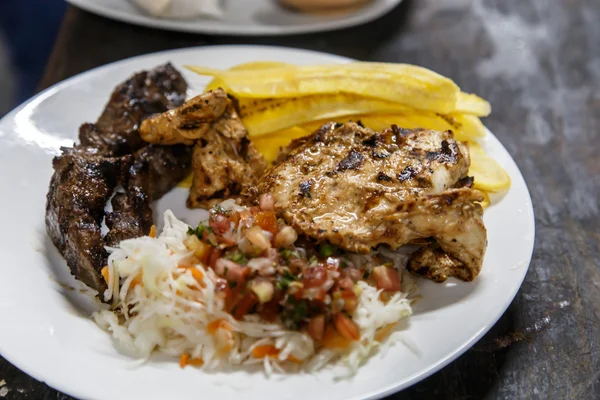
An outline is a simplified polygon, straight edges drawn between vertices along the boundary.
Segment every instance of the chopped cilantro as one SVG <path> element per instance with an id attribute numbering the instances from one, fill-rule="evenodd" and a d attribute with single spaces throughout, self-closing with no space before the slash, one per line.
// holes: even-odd
<path id="1" fill-rule="evenodd" d="M 333 245 L 329 244 L 322 244 L 320 247 L 320 248 L 319 252 L 322 258 L 326 258 L 332 256 L 335 252 L 336 248 Z"/>
<path id="2" fill-rule="evenodd" d="M 300 257 L 298 253 L 298 252 L 287 249 L 283 249 L 280 254 L 287 260 L 288 260 L 293 257 L 294 258 L 298 258 Z"/>
<path id="3" fill-rule="evenodd" d="M 219 203 L 212 208 L 212 213 L 217 214 L 228 215 L 229 213 L 229 211 L 225 210 Z"/>
<path id="4" fill-rule="evenodd" d="M 317 257 L 313 255 L 308 261 L 309 265 L 316 264 L 318 261 Z"/>
<path id="5" fill-rule="evenodd" d="M 292 297 L 288 297 L 288 307 L 285 308 L 282 314 L 282 318 L 286 326 L 290 328 L 297 329 L 302 321 L 307 317 L 308 311 L 308 305 L 306 300 L 302 300 L 298 301 Z"/>
<path id="6" fill-rule="evenodd" d="M 298 278 L 292 274 L 288 270 L 284 270 L 283 275 L 280 276 L 277 283 L 277 287 L 282 290 L 283 290 L 287 289 L 292 282 L 298 280 Z"/>
<path id="7" fill-rule="evenodd" d="M 196 235 L 199 239 L 203 239 L 204 237 L 204 232 L 211 233 L 212 233 L 212 228 L 208 226 L 201 224 L 199 224 L 196 229 L 189 227 L 187 233 L 189 235 Z"/>
<path id="8" fill-rule="evenodd" d="M 244 265 L 248 263 L 248 260 L 243 253 L 239 252 L 236 252 L 228 256 L 227 257 L 227 258 L 237 263 Z"/>

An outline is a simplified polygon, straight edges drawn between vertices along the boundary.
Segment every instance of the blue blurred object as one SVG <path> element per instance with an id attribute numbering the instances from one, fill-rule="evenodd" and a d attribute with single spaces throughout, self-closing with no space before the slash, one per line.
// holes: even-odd
<path id="1" fill-rule="evenodd" d="M 66 8 L 66 3 L 62 0 L 0 0 L 0 30 L 7 43 L 10 60 L 17 80 L 16 97 L 15 101 L 19 103 L 30 97 L 35 93 L 54 43 L 60 24 Z M 1 75 L 9 71 L 0 71 Z"/>

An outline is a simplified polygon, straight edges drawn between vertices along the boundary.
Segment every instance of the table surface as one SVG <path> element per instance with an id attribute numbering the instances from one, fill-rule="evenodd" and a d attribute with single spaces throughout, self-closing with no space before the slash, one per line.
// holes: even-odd
<path id="1" fill-rule="evenodd" d="M 78 73 L 103 64 L 136 55 L 173 48 L 231 43 L 280 45 L 324 51 L 363 60 L 413 63 L 433 69 L 455 80 L 464 91 L 477 93 L 492 102 L 494 112 L 485 123 L 503 143 L 516 161 L 529 185 L 535 210 L 537 231 L 533 259 L 523 286 L 502 318 L 472 349 L 441 371 L 393 397 L 397 399 L 512 399 L 519 398 L 594 399 L 600 397 L 600 225 L 598 215 L 600 192 L 600 171 L 598 133 L 600 120 L 600 0 L 420 0 L 405 2 L 382 19 L 366 25 L 340 31 L 301 36 L 275 37 L 218 37 L 159 31 L 116 22 L 72 8 L 67 12 L 41 87 L 46 87 Z M 71 399 L 31 378 L 0 358 L 0 397 L 7 399 Z"/>

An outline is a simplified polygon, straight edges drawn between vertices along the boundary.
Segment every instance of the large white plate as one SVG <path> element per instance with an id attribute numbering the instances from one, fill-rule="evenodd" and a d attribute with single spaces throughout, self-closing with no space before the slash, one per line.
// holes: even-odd
<path id="1" fill-rule="evenodd" d="M 267 379 L 260 373 L 237 372 L 227 373 L 205 373 L 192 368 L 180 369 L 176 362 L 150 362 L 141 366 L 115 351 L 108 334 L 98 329 L 88 317 L 96 305 L 80 292 L 87 290 L 70 276 L 65 263 L 46 235 L 44 224 L 44 207 L 47 188 L 52 171 L 51 160 L 61 146 L 72 145 L 81 122 L 96 120 L 114 86 L 133 73 L 169 61 L 182 70 L 190 84 L 190 95 L 201 91 L 207 80 L 181 69 L 183 64 L 200 64 L 221 68 L 259 59 L 300 63 L 321 63 L 344 62 L 349 60 L 327 54 L 282 48 L 243 46 L 221 46 L 179 50 L 147 55 L 104 66 L 77 76 L 50 88 L 13 111 L 0 121 L 0 186 L 2 190 L 0 204 L 2 228 L 0 232 L 0 354 L 31 375 L 66 393 L 88 399 L 167 399 L 228 398 L 243 394 L 243 399 L 300 398 L 352 399 L 378 397 L 409 386 L 438 370 L 460 355 L 480 338 L 498 319 L 513 299 L 526 273 L 533 248 L 534 222 L 528 189 L 516 165 L 500 142 L 490 133 L 483 145 L 495 159 L 506 168 L 512 179 L 512 187 L 504 198 L 485 212 L 489 244 L 482 273 L 473 283 L 466 283 L 450 280 L 442 285 L 420 279 L 419 284 L 423 298 L 417 302 L 404 336 L 416 346 L 416 353 L 400 344 L 368 361 L 352 380 L 333 383 L 329 372 Z M 185 210 L 186 190 L 175 189 L 160 201 L 157 207 L 159 212 L 169 207 L 192 223 L 196 219 L 198 211 Z"/>
<path id="2" fill-rule="evenodd" d="M 234 35 L 277 35 L 306 33 L 324 31 L 344 28 L 362 24 L 373 20 L 386 14 L 403 0 L 374 0 L 364 7 L 345 15 L 333 16 L 317 16 L 291 11 L 280 6 L 276 0 L 224 0 L 225 14 L 222 19 L 198 18 L 188 20 L 155 18 L 135 6 L 130 0 L 66 0 L 70 3 L 88 11 L 110 18 L 130 23 L 151 27 L 171 30 L 211 34 Z"/>

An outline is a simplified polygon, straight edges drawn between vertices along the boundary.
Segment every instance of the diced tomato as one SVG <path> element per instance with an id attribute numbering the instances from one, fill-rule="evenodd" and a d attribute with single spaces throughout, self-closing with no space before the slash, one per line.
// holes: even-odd
<path id="1" fill-rule="evenodd" d="M 262 229 L 268 231 L 272 233 L 276 233 L 278 228 L 277 227 L 277 220 L 275 212 L 271 211 L 259 211 L 254 216 L 256 222 Z"/>
<path id="2" fill-rule="evenodd" d="M 235 212 L 229 216 L 229 221 L 233 223 L 235 228 L 237 226 L 241 218 L 239 213 Z"/>
<path id="3" fill-rule="evenodd" d="M 312 318 L 309 322 L 307 328 L 308 334 L 315 340 L 320 341 L 323 337 L 324 332 L 325 328 L 325 315 L 319 315 Z"/>
<path id="4" fill-rule="evenodd" d="M 397 291 L 401 290 L 401 281 L 398 272 L 395 268 L 384 266 L 378 266 L 373 269 L 372 274 L 376 282 L 377 288 L 386 291 Z"/>
<path id="5" fill-rule="evenodd" d="M 302 281 L 305 288 L 318 287 L 323 285 L 327 279 L 327 274 L 325 269 L 322 265 L 318 265 L 318 266 L 306 268 L 304 271 L 304 277 Z"/>
<path id="6" fill-rule="evenodd" d="M 343 291 L 354 291 L 354 284 L 351 278 L 347 277 L 344 277 L 337 282 L 337 287 Z"/>
<path id="7" fill-rule="evenodd" d="M 216 265 L 217 260 L 219 260 L 223 253 L 223 250 L 219 248 L 213 248 L 213 249 L 209 257 L 209 266 L 214 269 Z"/>
<path id="8" fill-rule="evenodd" d="M 272 211 L 274 208 L 275 199 L 274 199 L 273 195 L 269 193 L 264 193 L 266 194 L 262 194 L 259 198 L 259 208 L 263 211 Z"/>
<path id="9" fill-rule="evenodd" d="M 228 217 L 220 214 L 215 214 L 217 215 L 212 215 L 209 221 L 209 225 L 213 230 L 216 235 L 221 235 L 230 229 L 230 222 Z"/>
<path id="10" fill-rule="evenodd" d="M 338 313 L 333 319 L 336 330 L 344 337 L 347 339 L 355 341 L 360 339 L 360 332 L 358 327 L 351 318 L 350 318 L 343 313 Z"/>
<path id="11" fill-rule="evenodd" d="M 352 291 L 344 290 L 340 292 L 341 296 L 341 297 L 344 301 L 344 310 L 351 312 L 355 310 L 357 308 L 358 304 L 358 300 L 356 294 Z"/>
<path id="12" fill-rule="evenodd" d="M 260 212 L 260 209 L 257 207 L 253 206 L 249 208 L 250 211 L 252 215 L 254 215 L 259 212 Z"/>
<path id="13" fill-rule="evenodd" d="M 234 246 L 236 245 L 236 241 L 233 239 L 229 237 L 228 233 L 230 233 L 231 232 L 227 232 L 223 235 L 219 235 L 216 237 L 218 242 L 227 246 L 228 247 Z"/>
<path id="14" fill-rule="evenodd" d="M 244 296 L 240 299 L 234 307 L 233 306 L 232 315 L 238 320 L 242 318 L 258 303 L 258 299 L 251 291 L 247 291 Z"/>
<path id="15" fill-rule="evenodd" d="M 251 271 L 251 268 L 238 264 L 234 261 L 223 258 L 219 258 L 216 262 L 214 269 L 217 274 L 222 276 L 226 278 L 229 282 L 235 282 L 239 284 L 244 283 Z"/>

